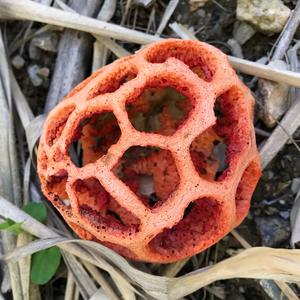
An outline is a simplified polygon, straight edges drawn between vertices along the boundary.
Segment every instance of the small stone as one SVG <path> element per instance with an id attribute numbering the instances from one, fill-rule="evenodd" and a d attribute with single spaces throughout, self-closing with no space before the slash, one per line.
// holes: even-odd
<path id="1" fill-rule="evenodd" d="M 273 247 L 277 246 L 288 239 L 290 236 L 290 228 L 289 221 L 277 216 L 266 216 L 262 217 L 256 217 L 255 221 L 256 223 L 257 228 L 260 234 L 263 246 Z"/>
<path id="2" fill-rule="evenodd" d="M 278 214 L 279 210 L 275 207 L 269 206 L 265 208 L 264 212 L 268 215 L 273 215 Z"/>
<path id="3" fill-rule="evenodd" d="M 269 34 L 277 33 L 281 32 L 285 25 L 290 15 L 291 11 L 288 7 L 283 4 L 281 0 L 237 0 L 237 9 L 236 11 L 238 20 L 247 22 L 254 26 L 258 31 Z"/>
<path id="4" fill-rule="evenodd" d="M 291 181 L 286 181 L 288 182 L 278 182 L 277 187 L 277 192 L 279 193 L 284 191 L 291 183 Z"/>
<path id="5" fill-rule="evenodd" d="M 17 55 L 15 56 L 14 56 L 12 60 L 12 64 L 15 68 L 19 70 L 20 69 L 24 66 L 25 62 L 22 56 L 18 55 Z"/>
<path id="6" fill-rule="evenodd" d="M 28 47 L 29 55 L 30 59 L 35 60 L 39 60 L 41 57 L 42 52 L 41 49 L 38 48 L 33 44 L 32 39 L 29 44 L 29 49 Z"/>
<path id="7" fill-rule="evenodd" d="M 284 83 L 276 82 L 260 79 L 259 82 L 259 89 L 260 97 L 263 103 L 263 108 L 260 113 L 260 116 L 264 123 L 269 127 L 273 127 L 277 124 L 276 122 L 283 114 L 286 110 L 288 106 L 288 98 L 289 86 Z M 283 70 L 287 70 L 288 68 L 285 62 L 280 60 L 276 60 L 278 61 L 273 61 L 268 65 L 277 69 Z"/>
<path id="8" fill-rule="evenodd" d="M 43 81 L 43 79 L 37 74 L 40 67 L 37 65 L 32 65 L 27 68 L 27 72 L 32 83 L 35 87 L 42 85 Z"/>
<path id="9" fill-rule="evenodd" d="M 189 0 L 189 4 L 191 8 L 192 11 L 194 11 L 198 9 L 199 8 L 203 7 L 209 0 Z"/>
<path id="10" fill-rule="evenodd" d="M 232 55 L 239 58 L 243 58 L 243 55 L 241 46 L 237 40 L 233 39 L 229 39 L 227 42 L 227 43 L 230 47 L 232 52 Z"/>
<path id="11" fill-rule="evenodd" d="M 279 215 L 285 220 L 289 220 L 290 218 L 290 212 L 288 211 L 282 211 L 284 212 L 280 212 Z"/>
<path id="12" fill-rule="evenodd" d="M 291 190 L 293 194 L 297 194 L 300 189 L 300 177 L 296 178 L 295 177 L 292 181 L 291 188 Z"/>
<path id="13" fill-rule="evenodd" d="M 49 68 L 45 67 L 44 67 L 37 69 L 37 74 L 41 76 L 42 78 L 47 79 L 49 76 L 50 72 Z"/>
<path id="14" fill-rule="evenodd" d="M 32 44 L 36 47 L 42 50 L 49 52 L 57 52 L 58 42 L 58 38 L 57 33 L 53 32 L 46 32 L 42 34 L 41 34 L 38 36 L 33 38 L 32 40 Z"/>
<path id="15" fill-rule="evenodd" d="M 235 22 L 234 26 L 233 35 L 234 39 L 238 41 L 240 45 L 242 45 L 246 43 L 256 32 L 256 31 L 252 26 L 245 22 Z"/>
<path id="16" fill-rule="evenodd" d="M 148 7 L 153 1 L 154 0 L 135 0 L 135 4 L 145 6 L 143 7 Z"/>

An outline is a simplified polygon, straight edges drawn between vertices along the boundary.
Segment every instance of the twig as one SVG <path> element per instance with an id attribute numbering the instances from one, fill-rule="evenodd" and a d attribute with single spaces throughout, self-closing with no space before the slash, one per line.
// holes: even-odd
<path id="1" fill-rule="evenodd" d="M 133 30 L 127 29 L 119 25 L 111 24 L 78 14 L 67 12 L 51 7 L 46 7 L 33 1 L 25 0 L 21 1 L 15 0 L 1 0 L 0 5 L 0 16 L 12 18 L 29 20 L 56 25 L 91 33 L 102 35 L 104 36 L 127 41 L 140 44 L 144 44 L 156 41 L 157 37 L 149 35 Z"/>
<path id="2" fill-rule="evenodd" d="M 120 26 L 99 21 L 95 19 L 71 13 L 66 12 L 53 8 L 48 8 L 31 1 L 1 0 L 0 5 L 0 16 L 9 16 L 12 18 L 32 20 L 40 22 L 47 23 L 83 31 L 114 38 L 130 42 L 141 44 L 145 44 L 160 40 L 159 37 L 124 28 Z M 300 87 L 300 73 L 279 70 L 253 62 L 241 59 L 229 57 L 230 62 L 232 63 L 233 67 L 240 71 L 250 75 L 256 76 L 275 81 L 284 82 L 292 86 Z"/>
<path id="3" fill-rule="evenodd" d="M 74 297 L 75 288 L 75 284 L 72 273 L 69 270 L 67 277 L 66 289 L 65 290 L 64 300 L 72 300 L 74 299 L 73 295 Z"/>
<path id="4" fill-rule="evenodd" d="M 283 58 L 288 48 L 297 29 L 299 25 L 300 21 L 300 1 L 297 1 L 296 6 L 294 10 L 291 14 L 287 23 L 285 27 L 275 50 L 272 56 L 272 60 L 279 60 Z"/>

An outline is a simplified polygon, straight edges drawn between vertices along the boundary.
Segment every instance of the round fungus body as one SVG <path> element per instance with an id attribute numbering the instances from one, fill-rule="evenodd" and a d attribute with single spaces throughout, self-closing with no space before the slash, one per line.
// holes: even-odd
<path id="1" fill-rule="evenodd" d="M 80 84 L 58 105 L 51 111 L 44 125 L 38 152 L 38 171 L 43 192 L 61 214 L 70 227 L 82 238 L 99 242 L 113 249 L 122 255 L 131 259 L 162 263 L 173 262 L 196 254 L 217 242 L 244 219 L 249 209 L 251 197 L 261 173 L 261 168 L 255 140 L 253 121 L 254 101 L 249 90 L 239 79 L 223 53 L 210 45 L 201 42 L 170 39 L 149 45 L 134 55 L 120 59 L 96 72 Z"/>

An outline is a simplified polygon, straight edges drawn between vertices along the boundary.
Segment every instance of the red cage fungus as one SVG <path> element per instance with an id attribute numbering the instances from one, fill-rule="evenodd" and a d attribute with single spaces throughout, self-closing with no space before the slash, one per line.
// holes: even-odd
<path id="1" fill-rule="evenodd" d="M 252 121 L 254 101 L 249 90 L 239 79 L 223 53 L 210 45 L 201 42 L 170 39 L 152 44 L 134 55 L 120 59 L 96 72 L 76 87 L 48 116 L 41 136 L 38 154 L 38 171 L 43 192 L 59 211 L 65 220 L 81 238 L 97 241 L 132 259 L 153 262 L 168 263 L 191 256 L 214 244 L 244 219 L 248 211 L 251 197 L 261 173 L 261 169 Z"/>

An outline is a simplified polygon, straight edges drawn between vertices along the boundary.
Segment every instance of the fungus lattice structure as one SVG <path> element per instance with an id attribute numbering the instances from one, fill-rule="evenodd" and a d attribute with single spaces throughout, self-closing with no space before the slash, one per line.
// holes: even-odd
<path id="1" fill-rule="evenodd" d="M 205 249 L 218 241 L 245 218 L 249 208 L 251 197 L 261 173 L 252 120 L 253 116 L 254 101 L 249 90 L 239 79 L 223 53 L 211 46 L 201 42 L 170 39 L 150 45 L 134 55 L 120 59 L 96 72 L 76 87 L 48 116 L 41 136 L 38 154 L 38 171 L 43 192 L 58 210 L 66 221 L 81 238 L 100 242 L 130 259 L 166 263 L 189 257 Z"/>

